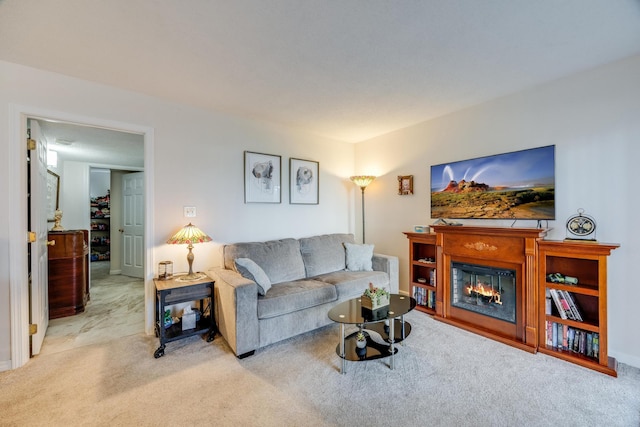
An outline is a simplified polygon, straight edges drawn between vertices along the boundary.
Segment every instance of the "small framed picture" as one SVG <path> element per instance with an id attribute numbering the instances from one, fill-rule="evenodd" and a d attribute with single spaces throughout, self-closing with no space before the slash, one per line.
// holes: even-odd
<path id="1" fill-rule="evenodd" d="M 398 194 L 401 195 L 412 195 L 413 193 L 413 175 L 409 175 L 407 176 L 398 176 Z"/>
<path id="2" fill-rule="evenodd" d="M 315 161 L 303 160 L 302 159 L 290 158 L 290 187 L 289 191 L 290 197 L 290 204 L 319 204 L 319 163 Z"/>
<path id="3" fill-rule="evenodd" d="M 244 158 L 245 203 L 281 203 L 281 156 L 244 151 Z"/>
<path id="4" fill-rule="evenodd" d="M 60 179 L 59 175 L 47 169 L 47 222 L 55 222 L 55 212 L 59 207 Z"/>

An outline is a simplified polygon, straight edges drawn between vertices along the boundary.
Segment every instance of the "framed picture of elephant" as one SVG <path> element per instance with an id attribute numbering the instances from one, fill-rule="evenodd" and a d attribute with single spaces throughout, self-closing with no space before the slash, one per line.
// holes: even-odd
<path id="1" fill-rule="evenodd" d="M 289 170 L 290 176 L 290 185 L 289 190 L 290 200 L 290 204 L 319 204 L 319 163 L 314 161 L 290 158 L 290 166 Z"/>
<path id="2" fill-rule="evenodd" d="M 244 173 L 245 195 L 245 203 L 281 203 L 281 156 L 245 151 L 244 154 Z"/>

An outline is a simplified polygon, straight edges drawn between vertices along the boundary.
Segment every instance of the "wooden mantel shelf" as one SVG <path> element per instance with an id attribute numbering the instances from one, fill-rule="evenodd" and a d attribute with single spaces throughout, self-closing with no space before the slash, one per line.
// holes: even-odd
<path id="1" fill-rule="evenodd" d="M 431 228 L 437 233 L 472 235 L 510 236 L 517 236 L 525 238 L 541 238 L 545 237 L 547 232 L 552 229 L 534 228 L 504 227 L 472 226 L 431 225 Z"/>

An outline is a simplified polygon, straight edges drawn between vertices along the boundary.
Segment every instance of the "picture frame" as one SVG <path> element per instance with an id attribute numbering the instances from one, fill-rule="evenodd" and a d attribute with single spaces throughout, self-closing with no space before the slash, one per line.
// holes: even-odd
<path id="1" fill-rule="evenodd" d="M 281 156 L 254 152 L 248 151 L 244 151 L 244 174 L 245 196 L 245 203 L 281 203 Z"/>
<path id="2" fill-rule="evenodd" d="M 294 158 L 290 158 L 289 167 L 290 180 L 289 191 L 290 204 L 319 204 L 319 162 L 315 161 Z"/>
<path id="3" fill-rule="evenodd" d="M 413 175 L 408 175 L 406 176 L 397 176 L 398 182 L 398 195 L 413 195 Z"/>
<path id="4" fill-rule="evenodd" d="M 47 222 L 55 222 L 55 212 L 59 207 L 60 178 L 59 175 L 49 170 L 47 170 L 47 204 L 46 210 L 47 214 Z"/>

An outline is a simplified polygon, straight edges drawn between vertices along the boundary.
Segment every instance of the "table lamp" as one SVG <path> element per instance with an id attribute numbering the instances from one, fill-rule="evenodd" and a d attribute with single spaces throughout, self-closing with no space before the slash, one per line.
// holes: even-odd
<path id="1" fill-rule="evenodd" d="M 182 281 L 188 281 L 197 280 L 205 277 L 206 275 L 202 273 L 194 273 L 192 267 L 194 256 L 192 252 L 194 242 L 195 243 L 199 243 L 210 242 L 212 239 L 207 235 L 195 226 L 190 223 L 185 226 L 173 236 L 167 240 L 167 244 L 188 244 L 188 254 L 187 258 L 189 266 L 189 271 L 187 275 L 178 276 L 175 280 Z"/>

